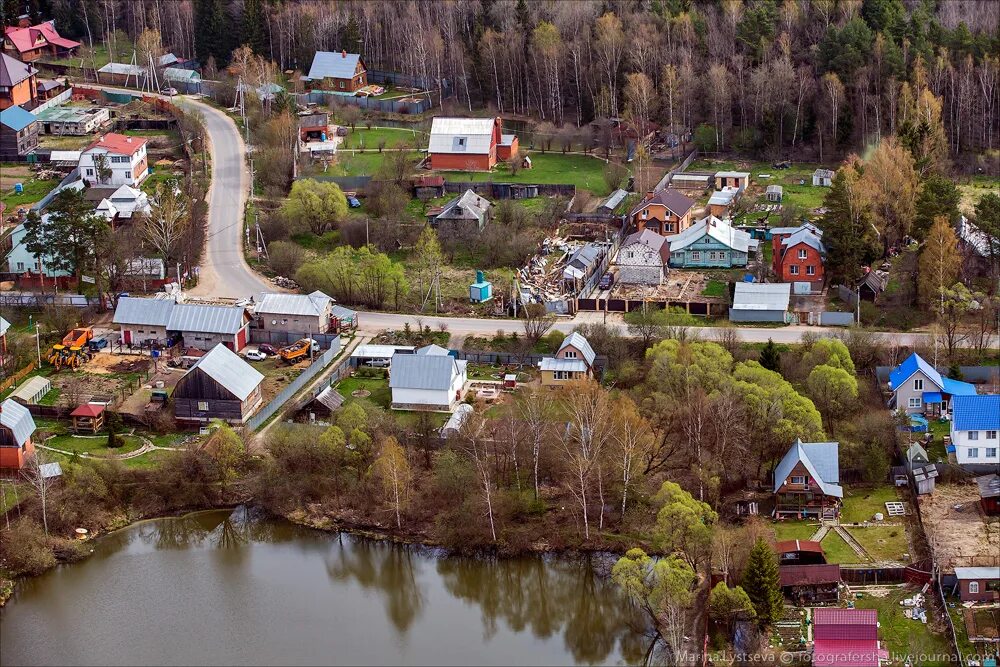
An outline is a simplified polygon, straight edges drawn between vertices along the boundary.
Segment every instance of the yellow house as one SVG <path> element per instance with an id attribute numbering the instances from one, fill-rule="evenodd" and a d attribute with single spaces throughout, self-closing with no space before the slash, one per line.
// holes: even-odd
<path id="1" fill-rule="evenodd" d="M 593 365 L 596 355 L 586 338 L 578 332 L 574 332 L 564 339 L 555 356 L 542 359 L 539 363 L 542 385 L 552 387 L 564 385 L 576 380 L 593 377 Z"/>

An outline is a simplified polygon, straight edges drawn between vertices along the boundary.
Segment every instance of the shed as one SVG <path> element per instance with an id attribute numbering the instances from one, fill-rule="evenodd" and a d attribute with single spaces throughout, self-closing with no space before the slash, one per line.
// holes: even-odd
<path id="1" fill-rule="evenodd" d="M 197 361 L 178 382 L 173 393 L 176 420 L 183 422 L 207 422 L 213 419 L 221 419 L 234 424 L 243 423 L 263 402 L 261 387 L 264 378 L 262 374 L 226 346 L 219 344 Z"/>
<path id="2" fill-rule="evenodd" d="M 416 349 L 415 346 L 408 346 L 386 345 L 369 344 L 365 345 L 360 345 L 351 353 L 351 366 L 369 365 L 388 367 L 395 354 L 414 354 Z"/>
<path id="3" fill-rule="evenodd" d="M 27 380 L 9 396 L 26 405 L 37 405 L 41 400 L 52 388 L 50 380 L 46 377 L 38 376 L 33 376 Z"/>
<path id="4" fill-rule="evenodd" d="M 335 303 L 331 307 L 331 314 L 335 330 L 338 333 L 358 327 L 358 312 Z"/>
<path id="5" fill-rule="evenodd" d="M 62 475 L 62 470 L 59 462 L 53 462 L 40 465 L 39 468 L 39 472 L 42 478 L 48 480 L 52 480 L 60 478 Z"/>
<path id="6" fill-rule="evenodd" d="M 768 185 L 766 189 L 766 197 L 768 201 L 778 203 L 782 202 L 783 196 L 783 187 L 779 185 Z"/>
<path id="7" fill-rule="evenodd" d="M 31 437 L 36 427 L 32 416 L 28 409 L 10 398 L 0 403 L 0 468 L 12 469 L 17 470 L 22 468 L 27 458 L 33 454 L 34 449 Z"/>
<path id="8" fill-rule="evenodd" d="M 778 283 L 770 284 L 741 282 L 736 284 L 732 307 L 729 312 L 730 320 L 736 322 L 778 322 L 783 323 L 787 321 L 791 294 L 791 283 Z"/>
<path id="9" fill-rule="evenodd" d="M 622 189 L 616 189 L 598 208 L 598 212 L 612 213 L 624 200 L 628 193 Z"/>
<path id="10" fill-rule="evenodd" d="M 812 185 L 817 186 L 828 187 L 832 186 L 832 181 L 835 175 L 835 172 L 829 169 L 819 168 L 812 173 Z"/>
<path id="11" fill-rule="evenodd" d="M 487 301 L 491 299 L 493 295 L 492 290 L 492 283 L 486 280 L 483 271 L 477 269 L 476 276 L 476 281 L 470 287 L 470 301 L 474 303 L 479 303 Z"/>
<path id="12" fill-rule="evenodd" d="M 519 143 L 516 134 L 502 134 L 501 139 L 497 147 L 498 159 L 506 161 L 516 157 L 519 151 Z"/>
<path id="13" fill-rule="evenodd" d="M 976 480 L 979 490 L 981 507 L 986 515 L 991 516 L 1000 516 L 1000 475 L 994 473 L 977 477 Z"/>
<path id="14" fill-rule="evenodd" d="M 1000 600 L 1000 567 L 955 567 L 955 576 L 958 581 L 959 595 L 963 602 L 995 602 Z"/>
<path id="15" fill-rule="evenodd" d="M 105 404 L 87 403 L 79 406 L 70 413 L 72 419 L 73 429 L 75 433 L 87 432 L 95 434 L 100 431 L 104 423 Z"/>

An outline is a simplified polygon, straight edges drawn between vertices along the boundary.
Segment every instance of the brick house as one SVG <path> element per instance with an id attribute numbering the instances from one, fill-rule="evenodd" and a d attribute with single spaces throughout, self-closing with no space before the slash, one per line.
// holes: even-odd
<path id="1" fill-rule="evenodd" d="M 34 448 L 31 438 L 35 430 L 35 424 L 29 409 L 9 398 L 0 404 L 0 469 L 11 470 L 18 470 L 22 468 L 27 460 L 34 452 Z"/>
<path id="2" fill-rule="evenodd" d="M 776 276 L 783 282 L 809 282 L 813 291 L 822 291 L 825 275 L 824 268 L 825 248 L 822 242 L 822 231 L 808 223 L 796 228 L 779 228 L 772 230 L 772 268 Z"/>
<path id="3" fill-rule="evenodd" d="M 1000 601 L 1000 567 L 955 567 L 955 574 L 958 584 L 960 599 L 964 602 L 970 601 L 979 602 L 993 602 Z"/>
<path id="4" fill-rule="evenodd" d="M 688 228 L 691 223 L 691 215 L 694 205 L 693 201 L 681 193 L 675 190 L 665 188 L 655 192 L 649 192 L 632 210 L 629 214 L 631 224 L 636 231 L 640 232 L 647 229 L 664 236 L 680 233 Z"/>
<path id="5" fill-rule="evenodd" d="M 498 147 L 502 141 L 501 118 L 455 118 L 437 117 L 433 118 L 428 150 L 431 168 L 436 170 L 489 171 L 496 165 L 498 158 Z"/>

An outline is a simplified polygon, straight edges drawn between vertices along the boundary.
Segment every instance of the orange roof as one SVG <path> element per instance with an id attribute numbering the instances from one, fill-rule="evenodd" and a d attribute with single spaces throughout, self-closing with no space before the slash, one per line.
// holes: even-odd
<path id="1" fill-rule="evenodd" d="M 83 404 L 78 407 L 69 415 L 75 417 L 97 417 L 105 410 L 105 406 L 100 404 Z"/>
<path id="2" fill-rule="evenodd" d="M 776 542 L 775 549 L 778 553 L 787 553 L 799 551 L 821 553 L 825 553 L 819 542 L 808 540 L 787 540 Z"/>
<path id="3" fill-rule="evenodd" d="M 103 148 L 107 151 L 114 154 L 131 156 L 143 146 L 147 143 L 147 139 L 143 137 L 135 137 L 114 133 L 110 133 L 99 138 L 90 144 L 84 151 L 88 151 L 94 148 Z"/>

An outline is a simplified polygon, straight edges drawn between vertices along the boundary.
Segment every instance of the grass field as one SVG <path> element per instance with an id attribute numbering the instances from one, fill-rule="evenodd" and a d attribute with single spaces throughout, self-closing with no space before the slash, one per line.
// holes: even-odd
<path id="1" fill-rule="evenodd" d="M 24 179 L 16 181 L 23 184 L 23 192 L 19 194 L 15 193 L 13 183 L 7 186 L 5 177 L 2 193 L 0 200 L 8 207 L 12 208 L 18 206 L 34 204 L 40 200 L 58 185 L 59 181 L 55 179 L 37 179 L 32 175 L 28 175 Z M 6 169 L 1 164 L 0 169 Z"/>
<path id="2" fill-rule="evenodd" d="M 884 647 L 892 654 L 899 656 L 909 655 L 913 656 L 952 655 L 953 651 L 946 635 L 935 633 L 930 626 L 904 616 L 900 602 L 918 592 L 918 588 L 904 587 L 893 589 L 884 597 L 877 597 L 867 594 L 854 600 L 855 607 L 861 609 L 877 609 L 880 627 L 879 635 Z M 929 665 L 934 664 L 955 664 L 951 662 L 927 660 L 915 661 L 911 660 L 909 664 Z M 902 664 L 901 660 L 891 664 Z"/>
<path id="3" fill-rule="evenodd" d="M 781 521 L 772 523 L 772 528 L 774 529 L 776 541 L 791 540 L 808 540 L 816 533 L 819 528 L 818 522 L 801 520 L 783 520 Z"/>
<path id="4" fill-rule="evenodd" d="M 134 436 L 125 436 L 125 445 L 120 448 L 106 448 L 107 440 L 106 434 L 99 437 L 81 437 L 67 434 L 53 437 L 45 443 L 47 446 L 66 451 L 86 454 L 97 457 L 106 457 L 111 458 L 134 451 L 142 446 L 142 441 Z"/>
<path id="5" fill-rule="evenodd" d="M 976 175 L 959 184 L 958 188 L 961 194 L 961 199 L 959 207 L 961 211 L 967 215 L 974 214 L 975 205 L 984 194 L 991 193 L 995 193 L 1000 192 L 1000 178 L 986 175 Z"/>
<path id="6" fill-rule="evenodd" d="M 345 403 L 357 401 L 368 403 L 387 410 L 391 403 L 391 393 L 387 379 L 376 379 L 349 377 L 340 381 L 335 389 L 346 399 Z M 370 392 L 370 396 L 364 397 L 353 397 L 352 393 L 359 390 L 365 390 Z"/>
<path id="7" fill-rule="evenodd" d="M 827 562 L 832 563 L 844 564 L 845 563 L 850 564 L 864 562 L 840 535 L 835 532 L 831 531 L 822 539 L 821 544 L 826 556 Z"/>
<path id="8" fill-rule="evenodd" d="M 358 148 L 377 149 L 380 141 L 385 140 L 387 148 L 393 148 L 401 143 L 408 147 L 419 148 L 425 147 L 427 142 L 427 135 L 422 132 L 397 128 L 388 128 L 376 127 L 369 129 L 360 126 L 349 132 L 340 145 L 339 149 L 353 149 Z"/>
<path id="9" fill-rule="evenodd" d="M 91 135 L 80 136 L 68 135 L 47 135 L 39 135 L 39 147 L 55 150 L 81 150 L 87 147 L 94 139 Z"/>
<path id="10" fill-rule="evenodd" d="M 441 172 L 447 181 L 490 181 L 520 183 L 563 184 L 573 184 L 596 195 L 601 196 L 609 194 L 610 190 L 604 180 L 604 171 L 606 164 L 603 160 L 592 156 L 549 152 L 550 153 L 529 153 L 532 163 L 531 169 L 520 169 L 516 175 L 511 174 L 507 165 L 499 165 L 491 172 L 474 172 L 452 171 Z"/>
<path id="11" fill-rule="evenodd" d="M 877 560 L 884 561 L 910 562 L 909 547 L 905 526 L 885 526 L 883 527 L 849 528 L 845 529 Z"/>
<path id="12" fill-rule="evenodd" d="M 711 297 L 721 297 L 725 295 L 726 291 L 726 283 L 716 280 L 710 280 L 702 292 L 702 296 Z"/>
<path id="13" fill-rule="evenodd" d="M 887 517 L 885 503 L 899 500 L 895 487 L 884 485 L 871 488 L 853 488 L 845 489 L 841 518 L 842 523 L 859 523 L 873 520 L 874 514 L 880 512 Z"/>
<path id="14" fill-rule="evenodd" d="M 336 166 L 331 170 L 331 175 L 356 176 L 370 176 L 375 174 L 383 163 L 386 153 L 370 152 L 363 153 L 338 153 Z M 423 156 L 415 151 L 412 155 L 415 162 Z"/>

